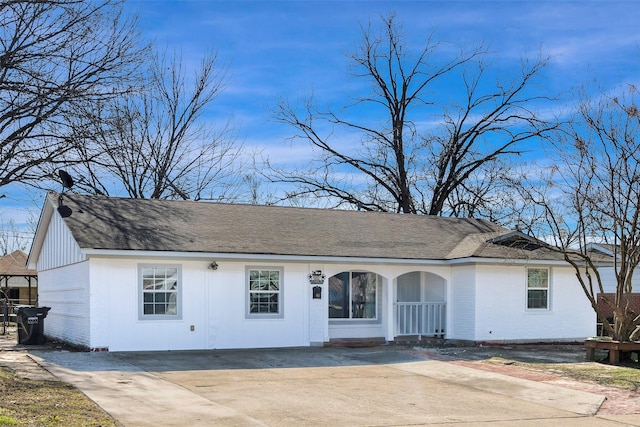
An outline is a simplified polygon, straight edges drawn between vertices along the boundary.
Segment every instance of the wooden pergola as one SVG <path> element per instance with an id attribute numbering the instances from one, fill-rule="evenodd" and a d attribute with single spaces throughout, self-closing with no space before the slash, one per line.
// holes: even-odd
<path id="1" fill-rule="evenodd" d="M 35 297 L 32 290 L 37 290 L 37 271 L 26 268 L 27 254 L 19 250 L 17 250 L 7 255 L 0 258 L 0 299 L 6 299 L 10 305 L 19 304 L 24 304 L 33 305 L 37 303 L 37 293 Z M 26 289 L 26 296 L 24 292 L 18 294 L 22 294 L 26 298 L 15 297 L 15 292 L 11 290 L 20 292 L 20 289 Z"/>

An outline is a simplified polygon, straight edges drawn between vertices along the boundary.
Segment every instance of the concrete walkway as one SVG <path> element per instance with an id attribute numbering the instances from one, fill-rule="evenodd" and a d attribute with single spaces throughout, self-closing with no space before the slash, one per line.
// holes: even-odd
<path id="1" fill-rule="evenodd" d="M 604 400 L 604 396 L 499 374 L 421 357 L 396 347 L 374 347 L 364 349 L 310 348 L 263 350 L 107 353 L 78 353 L 62 351 L 29 351 L 31 357 L 55 376 L 77 387 L 125 426 L 211 426 L 293 425 L 372 426 L 424 425 L 525 426 L 551 425 L 574 426 L 607 426 L 640 425 L 640 414 L 605 418 L 594 416 Z"/>

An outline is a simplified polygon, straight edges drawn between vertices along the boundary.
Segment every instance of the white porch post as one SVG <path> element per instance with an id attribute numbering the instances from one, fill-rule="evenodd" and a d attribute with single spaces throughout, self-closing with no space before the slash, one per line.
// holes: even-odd
<path id="1" fill-rule="evenodd" d="M 394 335 L 395 325 L 395 315 L 394 305 L 395 301 L 394 296 L 394 287 L 395 285 L 394 280 L 387 277 L 386 296 L 385 300 L 386 304 L 385 317 L 387 319 L 386 326 L 386 335 L 385 337 L 386 341 L 394 341 L 395 333 Z"/>
<path id="2" fill-rule="evenodd" d="M 329 341 L 328 326 L 328 279 L 323 276 L 321 282 L 318 279 L 318 283 L 310 283 L 311 276 L 305 285 L 307 289 L 305 297 L 309 302 L 309 342 L 311 346 L 322 346 L 325 342 Z M 309 265 L 309 277 L 314 272 L 321 274 L 324 270 L 324 265 Z M 321 298 L 313 298 L 313 286 L 321 286 Z"/>

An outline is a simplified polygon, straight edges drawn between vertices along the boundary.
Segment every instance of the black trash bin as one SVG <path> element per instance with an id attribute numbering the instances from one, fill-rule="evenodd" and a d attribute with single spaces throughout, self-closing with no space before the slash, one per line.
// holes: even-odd
<path id="1" fill-rule="evenodd" d="M 51 308 L 47 307 L 19 306 L 14 309 L 17 316 L 18 338 L 18 344 L 43 344 L 46 342 L 46 338 L 44 334 L 44 319 Z"/>

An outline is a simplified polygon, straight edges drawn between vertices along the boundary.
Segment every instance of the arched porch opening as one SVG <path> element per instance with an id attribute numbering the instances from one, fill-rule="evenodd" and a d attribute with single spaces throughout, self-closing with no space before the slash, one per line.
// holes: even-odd
<path id="1" fill-rule="evenodd" d="M 444 337 L 446 329 L 446 280 L 440 276 L 429 272 L 414 271 L 398 276 L 395 281 L 394 330 L 394 336 L 417 336 L 420 340 L 423 336 L 434 337 Z"/>

